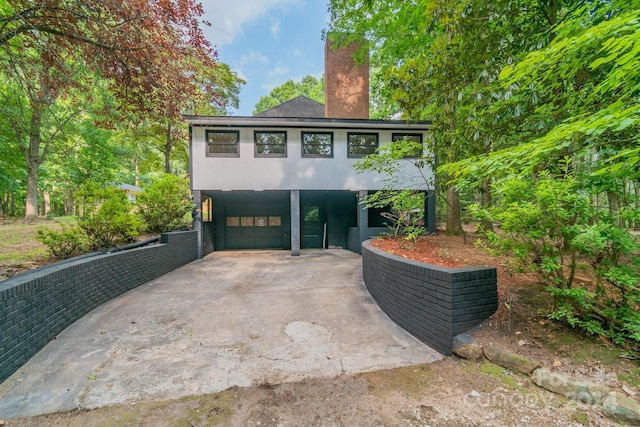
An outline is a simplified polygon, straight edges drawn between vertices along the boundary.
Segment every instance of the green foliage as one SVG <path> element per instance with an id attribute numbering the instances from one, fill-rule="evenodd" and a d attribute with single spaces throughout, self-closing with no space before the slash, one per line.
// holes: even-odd
<path id="1" fill-rule="evenodd" d="M 640 350 L 640 249 L 639 239 L 618 225 L 618 220 L 610 216 L 609 209 L 594 209 L 590 196 L 584 189 L 584 184 L 568 173 L 559 176 L 543 173 L 536 178 L 513 177 L 498 181 L 494 188 L 498 199 L 494 206 L 485 209 L 475 204 L 470 210 L 476 219 L 486 219 L 500 224 L 500 230 L 486 232 L 486 241 L 481 243 L 496 254 L 511 254 L 516 272 L 536 272 L 554 299 L 555 306 L 550 314 L 551 318 L 564 321 L 589 333 L 606 337 L 614 343 Z M 582 280 L 575 280 L 580 271 Z M 621 215 L 638 215 L 626 213 Z"/>
<path id="2" fill-rule="evenodd" d="M 424 192 L 414 189 L 434 186 L 430 172 L 434 160 L 429 153 L 425 152 L 424 145 L 419 142 L 408 139 L 394 141 L 381 145 L 374 154 L 368 155 L 360 159 L 353 165 L 357 173 L 375 172 L 385 176 L 385 188 L 364 198 L 362 202 L 366 207 L 386 210 L 380 214 L 389 221 L 387 224 L 393 236 L 397 237 L 401 236 L 407 242 L 414 244 L 419 236 L 425 234 L 424 213 Z M 402 165 L 407 162 L 414 166 L 412 174 L 403 172 Z M 406 188 L 398 192 L 397 188 Z"/>
<path id="3" fill-rule="evenodd" d="M 530 271 L 538 273 L 543 280 L 551 286 L 561 288 L 571 288 L 576 266 L 576 249 L 571 243 L 576 233 L 576 226 L 590 219 L 590 199 L 578 190 L 575 180 L 570 176 L 560 179 L 544 173 L 539 179 L 529 179 L 517 177 L 503 180 L 497 183 L 494 188 L 498 201 L 494 206 L 483 208 L 476 204 L 468 209 L 475 218 L 500 224 L 500 232 L 488 231 L 486 234 L 488 245 L 499 253 L 508 253 L 514 256 L 515 266 L 518 271 Z"/>
<path id="4" fill-rule="evenodd" d="M 90 184 L 76 193 L 81 214 L 78 220 L 79 226 L 85 233 L 89 241 L 89 247 L 93 250 L 112 247 L 120 244 L 129 243 L 135 240 L 144 228 L 144 221 L 133 211 L 133 207 L 124 192 L 112 186 L 101 187 L 95 184 Z"/>
<path id="5" fill-rule="evenodd" d="M 395 238 L 400 237 L 406 242 L 414 246 L 418 238 L 426 233 L 424 221 L 424 193 L 410 190 L 396 191 L 382 190 L 365 197 L 362 202 L 367 208 L 386 209 L 380 215 L 390 221 L 386 224 Z"/>
<path id="6" fill-rule="evenodd" d="M 62 223 L 60 232 L 49 228 L 41 228 L 37 230 L 36 240 L 45 245 L 53 257 L 66 258 L 85 252 L 88 246 L 88 242 L 83 230 L 76 225 L 69 225 Z"/>
<path id="7" fill-rule="evenodd" d="M 483 153 L 443 167 L 443 171 L 458 177 L 490 173 L 495 176 L 521 172 L 528 173 L 553 164 L 568 153 L 585 156 L 587 152 L 597 153 L 602 163 L 594 174 L 615 174 L 619 176 L 637 176 L 640 157 L 636 135 L 640 126 L 639 84 L 640 72 L 636 65 L 640 60 L 640 21 L 638 17 L 640 0 L 623 1 L 582 2 L 565 15 L 565 19 L 556 27 L 552 43 L 529 53 L 519 61 L 505 67 L 499 75 L 503 89 L 510 96 L 502 98 L 492 109 L 494 114 L 517 116 L 516 126 L 507 136 L 507 146 L 490 154 Z"/>
<path id="8" fill-rule="evenodd" d="M 157 178 L 137 196 L 137 204 L 138 212 L 145 222 L 147 231 L 151 233 L 160 233 L 188 227 L 191 219 L 190 215 L 193 205 L 190 199 L 189 181 L 169 174 L 162 174 Z"/>

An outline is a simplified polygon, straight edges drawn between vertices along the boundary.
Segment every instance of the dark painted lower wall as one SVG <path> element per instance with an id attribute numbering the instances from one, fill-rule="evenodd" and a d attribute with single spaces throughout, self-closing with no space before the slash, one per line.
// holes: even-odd
<path id="1" fill-rule="evenodd" d="M 357 253 L 361 253 L 362 247 L 362 243 L 360 240 L 360 232 L 358 227 L 352 227 L 347 230 L 348 236 L 347 245 L 347 249 L 353 252 Z M 380 235 L 389 231 L 389 227 L 368 227 L 367 229 L 366 236 L 369 238 Z"/>
<path id="2" fill-rule="evenodd" d="M 203 257 L 208 254 L 215 250 L 215 240 L 216 228 L 213 224 L 213 222 L 202 222 L 202 255 Z"/>
<path id="3" fill-rule="evenodd" d="M 495 268 L 487 267 L 469 267 L 453 269 L 439 267 L 398 257 L 374 248 L 368 240 L 362 244 L 363 269 L 364 281 L 370 293 L 384 312 L 401 327 L 443 354 L 448 355 L 452 353 L 453 337 L 470 329 L 492 315 L 498 309 L 497 284 L 497 272 Z"/>
<path id="4" fill-rule="evenodd" d="M 41 268 L 0 282 L 0 382 L 4 381 L 57 335 L 78 319 L 105 302 L 123 293 L 197 259 L 197 236 L 195 231 L 161 234 L 160 244 L 130 250 L 74 259 Z"/>

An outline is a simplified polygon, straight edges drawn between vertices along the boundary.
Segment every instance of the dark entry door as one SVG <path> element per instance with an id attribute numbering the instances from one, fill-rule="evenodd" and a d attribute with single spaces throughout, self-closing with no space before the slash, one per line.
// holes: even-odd
<path id="1" fill-rule="evenodd" d="M 303 205 L 301 208 L 301 221 L 302 231 L 301 248 L 323 248 L 324 223 L 321 213 L 322 211 L 320 205 Z"/>

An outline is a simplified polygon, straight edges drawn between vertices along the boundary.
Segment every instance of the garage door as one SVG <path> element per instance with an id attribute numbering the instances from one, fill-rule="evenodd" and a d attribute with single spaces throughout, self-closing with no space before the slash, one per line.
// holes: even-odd
<path id="1" fill-rule="evenodd" d="M 225 247 L 228 249 L 280 249 L 284 248 L 283 241 L 288 234 L 283 230 L 283 223 L 282 206 L 276 206 L 262 205 L 252 206 L 245 206 L 227 207 L 225 218 Z"/>

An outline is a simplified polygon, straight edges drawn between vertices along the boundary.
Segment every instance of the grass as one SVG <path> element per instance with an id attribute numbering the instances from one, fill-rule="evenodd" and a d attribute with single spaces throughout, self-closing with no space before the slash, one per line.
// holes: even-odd
<path id="1" fill-rule="evenodd" d="M 20 272 L 31 269 L 50 262 L 51 258 L 46 247 L 36 240 L 37 230 L 41 228 L 60 229 L 62 224 L 69 224 L 75 221 L 75 217 L 60 217 L 49 220 L 41 219 L 33 221 L 26 221 L 22 219 L 14 218 L 0 220 L 0 281 Z"/>
<path id="2" fill-rule="evenodd" d="M 369 392 L 376 395 L 390 389 L 396 389 L 401 390 L 408 396 L 416 399 L 420 397 L 431 379 L 432 374 L 430 365 L 420 365 L 398 368 L 391 370 L 385 370 L 377 371 L 361 374 L 369 383 Z"/>

